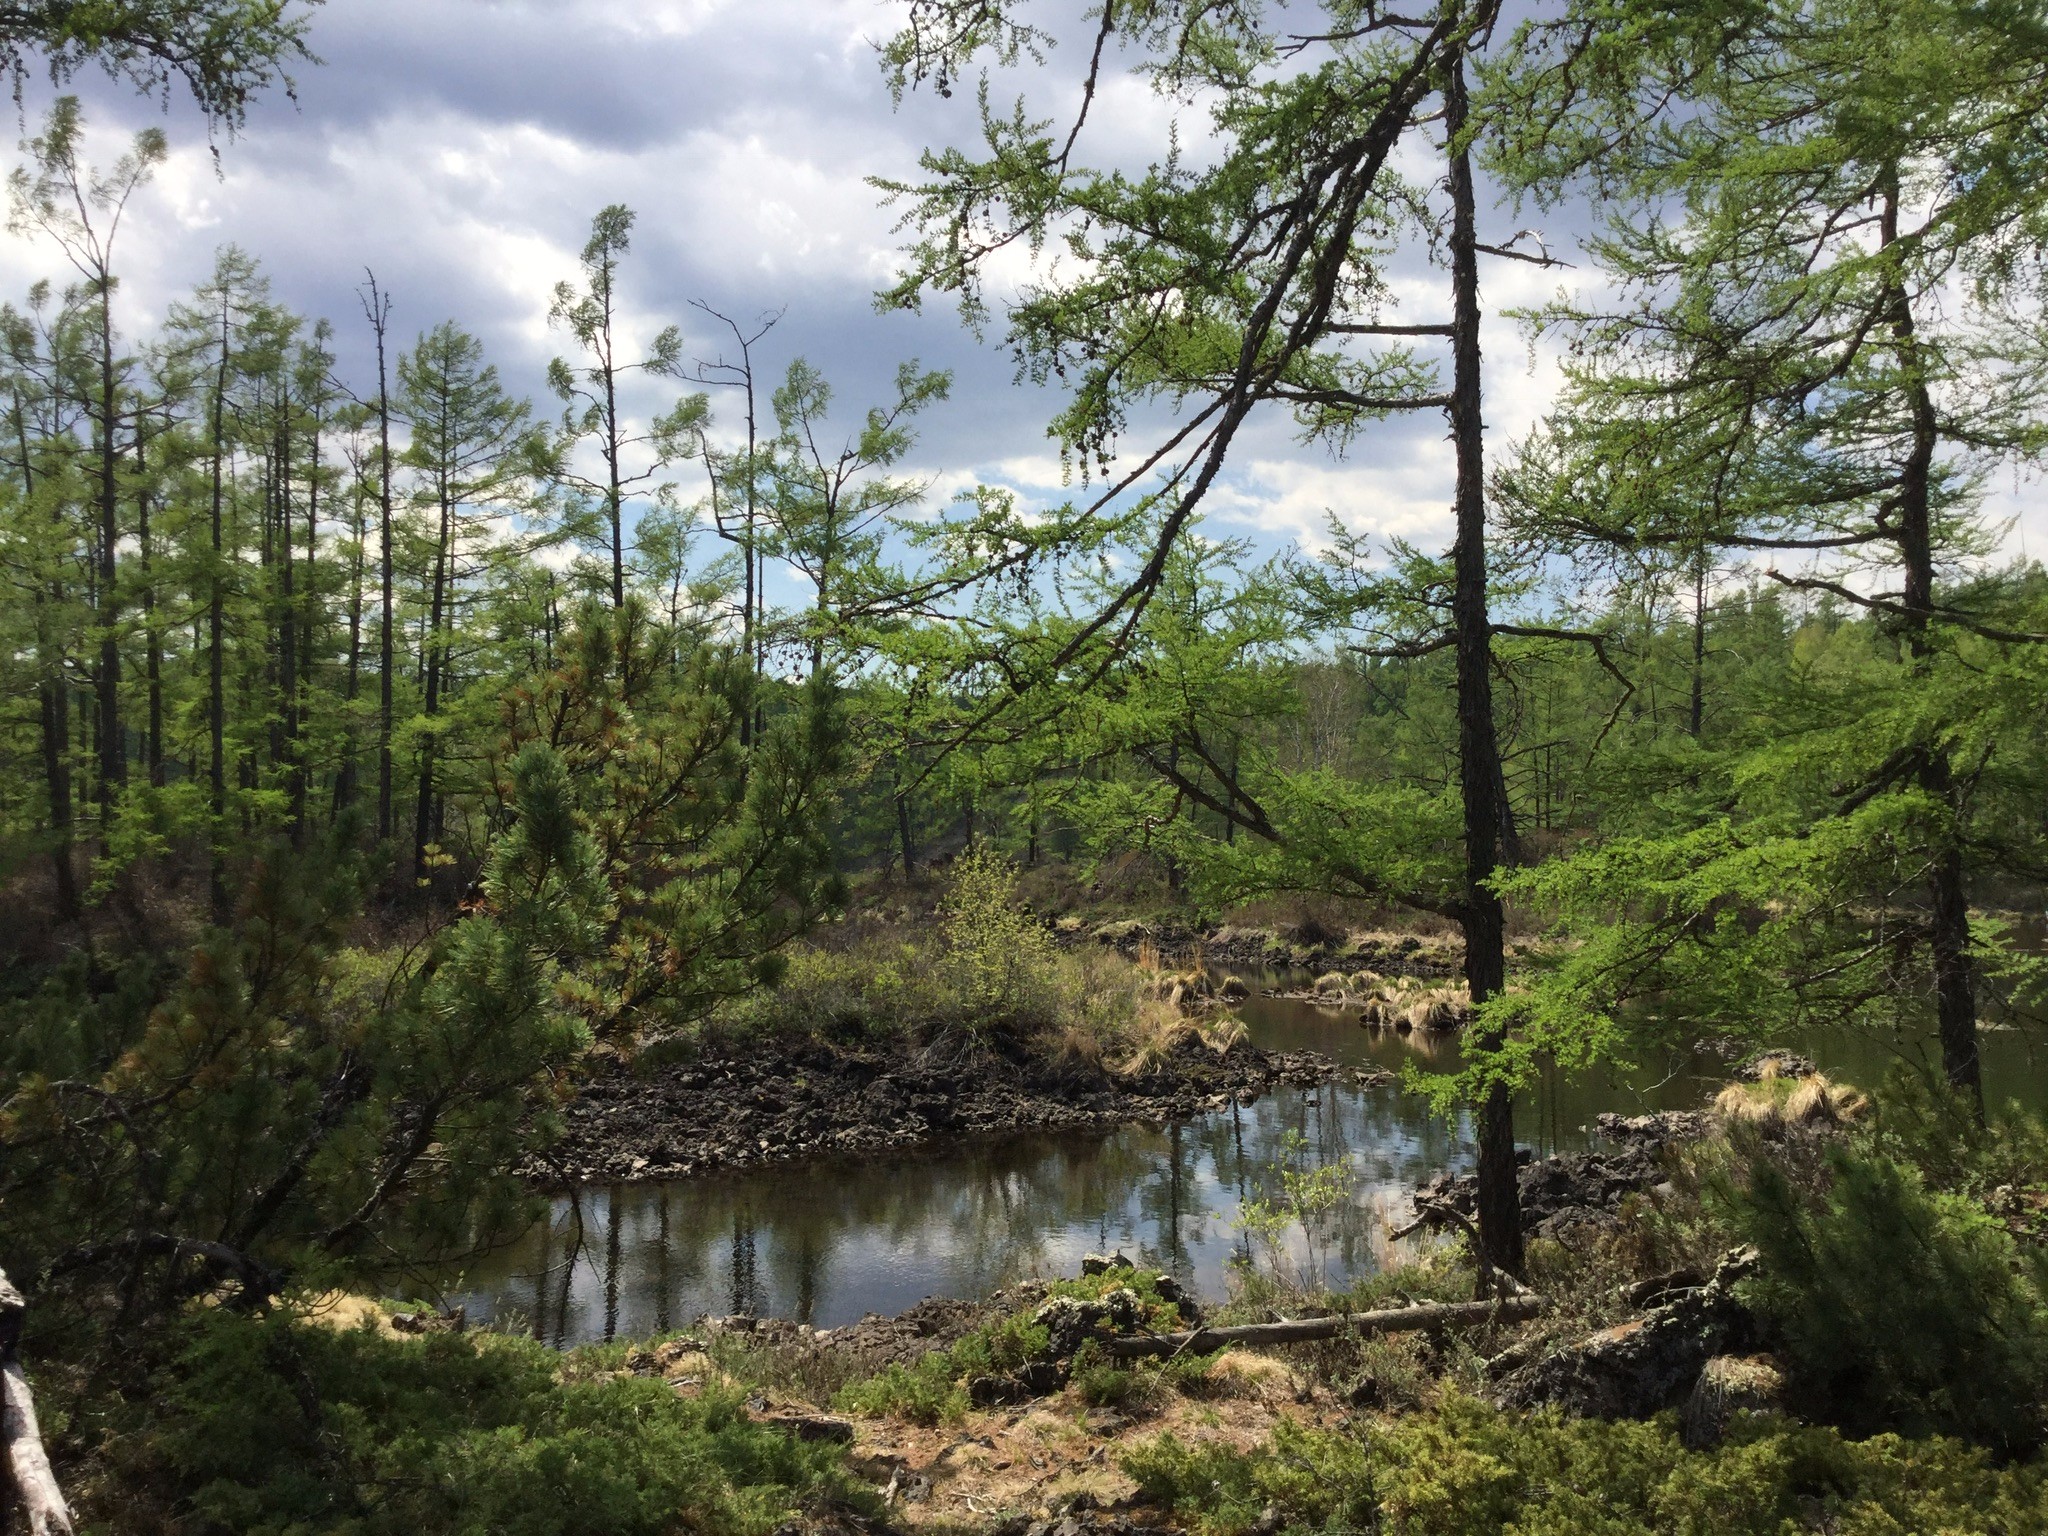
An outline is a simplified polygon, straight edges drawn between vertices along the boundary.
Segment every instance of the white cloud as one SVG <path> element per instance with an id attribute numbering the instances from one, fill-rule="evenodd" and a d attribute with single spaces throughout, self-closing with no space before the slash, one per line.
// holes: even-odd
<path id="1" fill-rule="evenodd" d="M 677 322 L 698 354 L 715 354 L 720 340 L 688 303 L 699 296 L 738 316 L 789 308 L 758 357 L 762 405 L 792 356 L 805 354 L 834 380 L 843 424 L 888 392 L 899 359 L 955 369 L 954 399 L 921 418 L 918 461 L 934 467 L 934 502 L 981 481 L 1008 486 L 1030 507 L 1079 496 L 1043 434 L 1058 393 L 1015 381 L 1013 359 L 966 336 L 943 299 L 921 316 L 875 314 L 872 296 L 896 268 L 902 236 L 865 177 L 914 178 L 920 146 L 974 135 L 971 90 L 944 101 L 923 90 L 894 110 L 869 44 L 898 24 L 905 0 L 350 0 L 317 13 L 313 43 L 327 63 L 300 71 L 298 106 L 277 95 L 256 104 L 245 133 L 212 153 L 189 108 L 169 114 L 111 85 L 85 79 L 92 158 L 107 164 L 138 125 L 166 122 L 175 152 L 124 227 L 122 311 L 134 333 L 208 273 L 216 245 L 232 240 L 262 259 L 284 303 L 335 320 L 342 372 L 362 381 L 369 348 L 355 290 L 370 266 L 393 294 L 399 342 L 449 316 L 480 334 L 509 384 L 550 412 L 541 370 L 566 341 L 544 319 L 553 283 L 577 276 L 577 253 L 598 207 L 624 201 L 640 216 L 623 284 L 626 330 L 638 342 Z M 1322 539 L 1327 509 L 1358 530 L 1434 543 L 1447 539 L 1451 470 L 1440 416 L 1431 413 L 1370 428 L 1344 462 L 1294 443 L 1279 419 L 1247 431 L 1209 507 L 1218 532 L 1246 531 L 1266 545 Z M 1485 261 L 1487 416 L 1496 455 L 1540 420 L 1556 391 L 1559 356 L 1547 343 L 1534 353 L 1505 310 L 1587 287 L 1590 270 Z M 1081 162 L 1136 171 L 1160 154 L 1173 123 L 1193 164 L 1208 152 L 1206 103 L 1166 102 L 1129 74 L 1111 74 L 1094 100 Z M 1392 313 L 1405 320 L 1441 319 L 1448 312 L 1445 273 L 1412 247 L 1391 264 Z M 1076 105 L 1080 63 L 1072 46 L 1055 54 L 1052 77 L 999 76 L 996 102 L 1028 84 L 1037 116 Z M 1482 225 L 1491 240 L 1540 223 L 1552 253 L 1576 261 L 1584 210 L 1538 216 L 1486 208 Z M 17 296 L 36 275 L 68 275 L 48 244 L 0 237 L 0 288 Z M 2031 553 L 2048 553 L 2048 515 L 2039 481 L 1995 490 Z M 994 264 L 989 289 L 998 302 L 1040 271 L 1020 249 Z M 1434 159 L 1416 148 L 1399 165 L 1421 186 L 1439 175 Z M 737 399 L 713 392 L 724 441 L 737 434 Z M 668 385 L 635 392 L 631 408 L 643 417 L 673 396 Z M 26 107 L 31 129 L 49 96 L 45 88 Z M 1126 436 L 1142 452 L 1147 422 Z"/>

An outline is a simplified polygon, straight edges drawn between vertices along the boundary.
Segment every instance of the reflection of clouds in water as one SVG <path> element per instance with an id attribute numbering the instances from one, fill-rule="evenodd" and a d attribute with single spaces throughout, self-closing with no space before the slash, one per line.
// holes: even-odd
<path id="1" fill-rule="evenodd" d="M 1129 1126 L 1108 1135 L 1024 1136 L 891 1160 L 818 1160 L 671 1184 L 587 1188 L 514 1246 L 473 1269 L 455 1295 L 475 1316 L 517 1316 L 552 1343 L 639 1336 L 687 1325 L 699 1315 L 748 1311 L 836 1326 L 870 1312 L 895 1313 L 930 1295 L 977 1296 L 1022 1277 L 1072 1275 L 1086 1252 L 1121 1248 L 1139 1263 L 1171 1270 L 1207 1297 L 1223 1295 L 1244 1240 L 1235 1220 L 1244 1201 L 1274 1196 L 1289 1134 L 1301 1136 L 1309 1163 L 1350 1167 L 1353 1190 L 1329 1221 L 1322 1267 L 1330 1280 L 1369 1273 L 1387 1262 L 1389 1218 L 1405 1219 L 1407 1191 L 1438 1170 L 1470 1166 L 1469 1137 L 1396 1088 L 1330 1084 L 1311 1090 L 1290 1089 L 1174 1127 Z M 1517 1131 L 1541 1152 L 1583 1146 L 1595 1113 L 1696 1106 L 1721 1070 L 1715 1063 L 1687 1061 L 1633 1074 L 1549 1075 L 1517 1105 Z M 1395 1067 L 1418 1053 L 1413 1038 L 1364 1030 L 1349 1013 L 1255 996 L 1242 1010 L 1254 1042 L 1267 1049 L 1317 1049 L 1349 1065 Z M 2033 1060 L 2030 1036 L 1986 1034 L 1986 1075 L 2000 1092 L 2048 1100 L 2048 1063 Z M 1877 1083 L 1901 1042 L 1842 1036 L 1789 1042 L 1850 1082 Z M 1427 1041 L 1437 1070 L 1457 1066 L 1455 1036 Z M 1300 1231 L 1288 1233 L 1289 1260 L 1298 1267 L 1309 1256 Z"/>

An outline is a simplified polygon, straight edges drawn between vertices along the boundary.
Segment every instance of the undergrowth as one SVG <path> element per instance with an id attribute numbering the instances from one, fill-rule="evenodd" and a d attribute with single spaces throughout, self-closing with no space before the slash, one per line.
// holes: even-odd
<path id="1" fill-rule="evenodd" d="M 749 1421 L 740 1396 L 714 1390 L 684 1401 L 665 1382 L 617 1373 L 619 1350 L 558 1353 L 530 1340 L 495 1334 L 437 1335 L 402 1342 L 366 1329 L 336 1331 L 303 1323 L 286 1313 L 252 1319 L 220 1311 L 192 1318 L 138 1400 L 88 1415 L 110 1438 L 102 1470 L 84 1492 L 85 1530 L 172 1536 L 660 1536 L 686 1529 L 712 1536 L 767 1536 L 803 1510 L 870 1507 L 873 1497 L 844 1471 L 837 1448 L 803 1443 Z"/>
<path id="2" fill-rule="evenodd" d="M 817 1037 L 845 1044 L 925 1044 L 952 1036 L 1024 1040 L 1039 1052 L 1126 1072 L 1149 1070 L 1186 1037 L 1199 1036 L 1224 1049 L 1234 1037 L 1226 1026 L 1204 1031 L 1173 1001 L 1156 994 L 1153 974 L 1109 948 L 1091 944 L 1065 949 L 1016 898 L 1016 871 L 995 855 L 969 853 L 955 862 L 936 926 L 863 930 L 833 942 L 793 947 L 777 985 L 733 1002 L 717 1017 L 716 1028 L 731 1035 L 779 1034 Z"/>
<path id="3" fill-rule="evenodd" d="M 1269 1507 L 1288 1531 L 1372 1531 L 1384 1536 L 1496 1536 L 1504 1531 L 1559 1536 L 1630 1536 L 1645 1530 L 1684 1536 L 1779 1536 L 1792 1531 L 1827 1531 L 1833 1536 L 1897 1536 L 1908 1531 L 2018 1536 L 2048 1528 L 2048 1475 L 2040 1465 L 1995 1466 L 1985 1451 L 1948 1439 L 1907 1440 L 1890 1434 L 1855 1442 L 1834 1431 L 1765 1418 L 1739 1420 L 1722 1444 L 1707 1453 L 1683 1450 L 1673 1414 L 1647 1422 L 1572 1420 L 1547 1412 L 1516 1415 L 1452 1391 L 1433 1410 L 1375 1421 L 1367 1434 L 1312 1431 L 1283 1421 L 1269 1442 L 1246 1452 L 1219 1442 L 1189 1443 L 1165 1434 L 1128 1451 L 1121 1463 L 1149 1497 L 1207 1536 L 1271 1529 Z"/>
<path id="4" fill-rule="evenodd" d="M 893 1363 L 874 1377 L 842 1387 L 833 1400 L 839 1410 L 871 1417 L 892 1416 L 927 1425 L 961 1420 L 972 1406 L 968 1383 L 981 1376 L 1001 1377 L 1044 1357 L 1050 1341 L 1048 1329 L 1033 1320 L 1039 1308 L 1010 1315 L 962 1337 L 947 1348 L 931 1351 L 909 1364 Z M 1072 1361 L 1072 1379 L 1085 1401 L 1118 1404 L 1146 1394 L 1154 1383 L 1184 1384 L 1201 1377 L 1215 1357 L 1202 1356 L 1171 1362 L 1170 1372 L 1154 1361 L 1111 1362 L 1084 1343 Z M 1159 1333 L 1186 1327 L 1179 1305 L 1160 1296 L 1157 1274 L 1118 1267 L 1097 1275 L 1053 1282 L 1045 1290 L 1047 1303 L 1062 1298 L 1094 1303 L 1122 1289 L 1136 1296 L 1139 1327 Z"/>

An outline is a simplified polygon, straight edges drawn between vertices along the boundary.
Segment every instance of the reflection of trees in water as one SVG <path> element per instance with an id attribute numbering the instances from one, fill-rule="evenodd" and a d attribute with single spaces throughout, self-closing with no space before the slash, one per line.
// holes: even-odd
<path id="1" fill-rule="evenodd" d="M 1183 1227 L 1193 1217 L 1198 1229 L 1207 1225 L 1207 1204 L 1201 1200 L 1203 1152 L 1202 1139 L 1180 1124 L 1173 1124 L 1166 1132 L 1162 1163 L 1138 1187 L 1135 1207 L 1153 1235 L 1150 1241 L 1140 1240 L 1139 1262 L 1189 1279 L 1191 1275 Z"/>
<path id="2" fill-rule="evenodd" d="M 672 1329 L 702 1312 L 745 1311 L 833 1322 L 865 1307 L 897 1308 L 930 1293 L 977 1294 L 1024 1275 L 1064 1273 L 1087 1247 L 1117 1247 L 1210 1290 L 1220 1286 L 1239 1236 L 1231 1220 L 1245 1199 L 1272 1194 L 1282 1140 L 1291 1129 L 1305 1135 L 1317 1161 L 1350 1164 L 1358 1193 L 1336 1213 L 1333 1251 L 1344 1271 L 1368 1270 L 1383 1261 L 1388 1206 L 1428 1172 L 1467 1160 L 1463 1129 L 1432 1118 L 1391 1089 L 1330 1084 L 1313 1090 L 1290 1089 L 1171 1128 L 1132 1126 L 1099 1138 L 1022 1137 L 892 1162 L 820 1161 L 738 1175 L 583 1192 L 584 1211 L 571 1199 L 488 1271 L 473 1271 L 475 1310 L 490 1311 L 494 1299 L 534 1298 L 535 1333 L 558 1342 Z"/>
<path id="3" fill-rule="evenodd" d="M 658 1230 L 655 1246 L 655 1287 L 654 1304 L 655 1330 L 659 1333 L 670 1332 L 674 1326 L 670 1303 L 672 1292 L 672 1240 L 669 1217 L 670 1187 L 664 1183 L 658 1189 L 656 1202 Z"/>
<path id="4" fill-rule="evenodd" d="M 756 1244 L 756 1227 L 751 1203 L 743 1201 L 735 1206 L 733 1212 L 726 1311 L 730 1314 L 752 1316 L 768 1311 L 759 1281 Z"/>
<path id="5" fill-rule="evenodd" d="M 621 1261 L 620 1210 L 619 1189 L 614 1185 L 607 1193 L 606 1245 L 604 1265 L 604 1339 L 609 1342 L 616 1337 L 618 1325 L 618 1307 Z"/>

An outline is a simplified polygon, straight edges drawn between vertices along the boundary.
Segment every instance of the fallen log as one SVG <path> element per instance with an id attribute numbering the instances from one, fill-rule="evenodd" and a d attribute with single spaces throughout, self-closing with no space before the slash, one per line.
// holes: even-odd
<path id="1" fill-rule="evenodd" d="M 50 1466 L 35 1413 L 33 1399 L 19 1356 L 19 1337 L 27 1303 L 10 1281 L 0 1270 L 0 1441 L 17 1494 L 26 1512 L 30 1536 L 72 1536 L 74 1529 L 68 1507 Z"/>
<path id="2" fill-rule="evenodd" d="M 1127 1358 L 1213 1352 L 1229 1344 L 1273 1345 L 1314 1341 L 1349 1335 L 1372 1335 L 1435 1328 L 1470 1327 L 1492 1322 L 1521 1322 L 1539 1315 L 1545 1303 L 1540 1296 L 1524 1295 L 1499 1300 L 1418 1305 L 1387 1310 L 1257 1324 L 1202 1328 L 1180 1333 L 1124 1336 L 1098 1340 L 1097 1347 L 1112 1357 Z"/>

